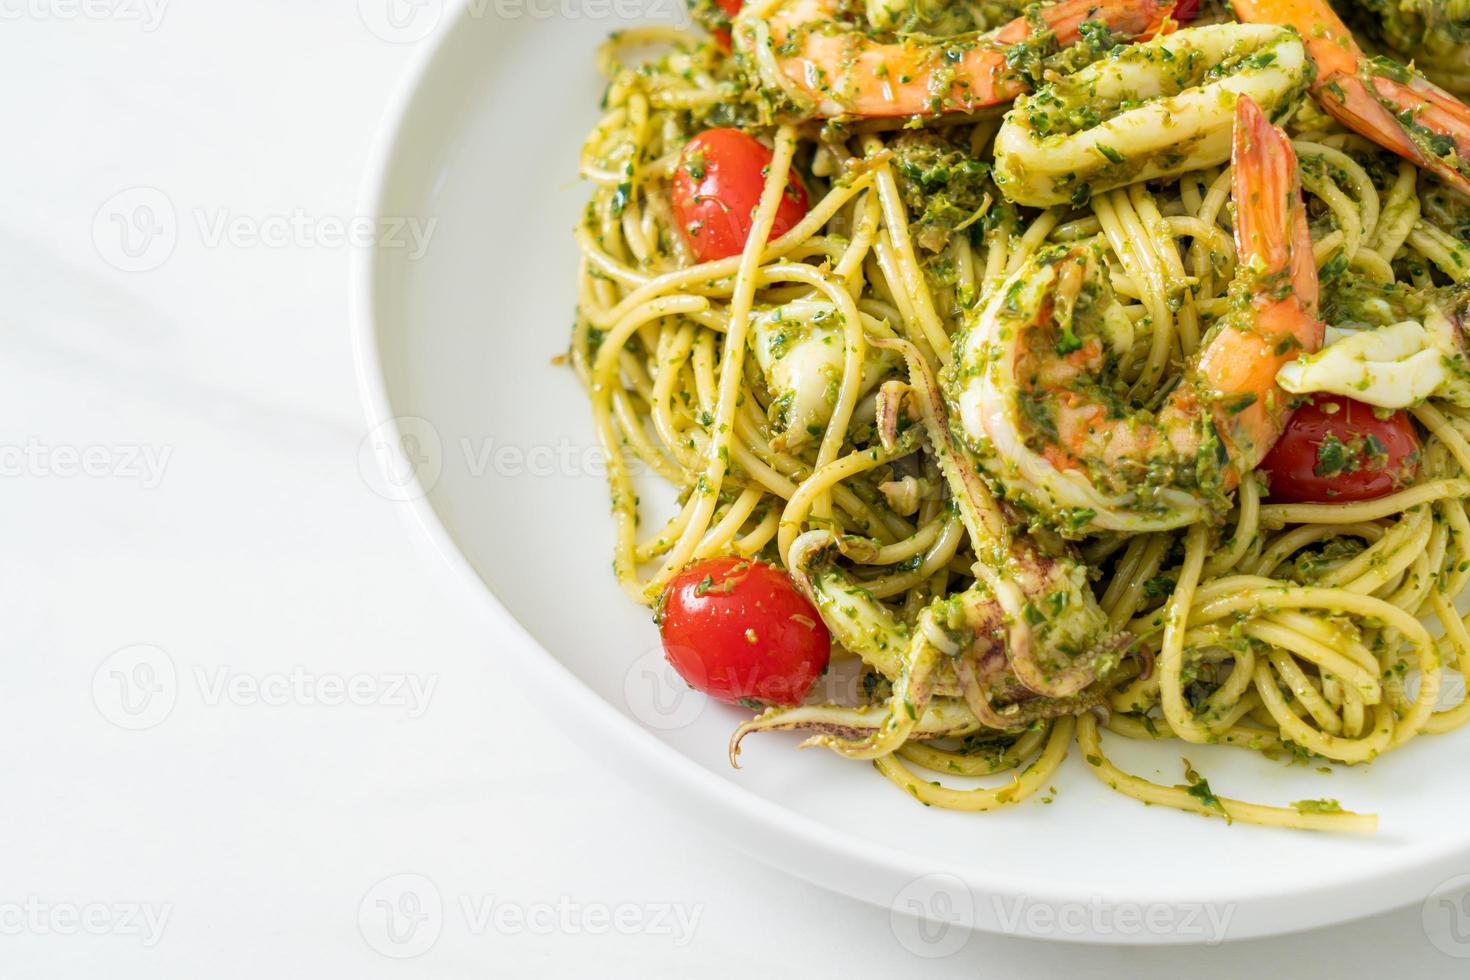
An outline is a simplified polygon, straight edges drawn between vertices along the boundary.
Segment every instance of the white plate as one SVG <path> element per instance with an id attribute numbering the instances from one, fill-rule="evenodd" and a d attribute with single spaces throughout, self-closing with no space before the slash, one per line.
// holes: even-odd
<path id="1" fill-rule="evenodd" d="M 1049 938 L 1146 943 L 1252 937 L 1318 926 L 1417 902 L 1470 868 L 1470 781 L 1465 775 L 1466 737 L 1424 738 L 1373 766 L 1327 774 L 1226 749 L 1108 744 L 1133 772 L 1178 783 L 1185 753 L 1219 793 L 1276 804 L 1324 796 L 1382 816 L 1377 836 L 1349 838 L 1237 826 L 1138 803 L 1100 785 L 1074 751 L 1055 779 L 1055 802 L 1032 801 L 992 814 L 966 814 L 924 808 L 862 764 L 821 752 L 796 752 L 794 735 L 752 736 L 738 772 L 726 764 L 725 742 L 741 713 L 682 693 L 664 672 L 650 615 L 624 598 L 610 572 L 611 521 L 587 405 L 571 371 L 551 362 L 566 346 L 575 302 L 573 226 L 587 194 L 576 175 L 578 149 L 602 90 L 591 58 L 598 42 L 621 22 L 593 16 L 598 0 L 500 6 L 482 1 L 450 11 L 391 109 L 366 184 L 363 213 L 438 221 L 422 257 L 392 238 L 359 256 L 354 287 L 362 380 L 374 434 L 363 451 L 406 444 L 417 468 L 381 489 L 404 498 L 436 545 L 505 623 L 516 642 L 487 651 L 506 664 L 504 697 L 535 697 L 596 755 L 699 823 L 728 836 L 754 856 L 837 891 L 939 920 Z M 942 950 L 945 930 L 914 931 L 909 940 L 920 953 Z M 558 11 L 552 18 L 496 16 L 523 10 Z M 652 0 L 667 23 L 671 0 Z"/>

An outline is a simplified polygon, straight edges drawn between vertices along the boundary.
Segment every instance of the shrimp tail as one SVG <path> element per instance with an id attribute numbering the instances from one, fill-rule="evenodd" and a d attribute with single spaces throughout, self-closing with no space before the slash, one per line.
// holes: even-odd
<path id="1" fill-rule="evenodd" d="M 1345 125 L 1440 177 L 1444 182 L 1470 197 L 1470 107 L 1423 77 L 1385 59 L 1366 60 L 1358 75 L 1335 77 L 1317 93 L 1320 104 Z"/>
<path id="2" fill-rule="evenodd" d="M 1317 316 L 1318 281 L 1296 155 L 1287 134 L 1272 124 L 1258 105 L 1247 96 L 1238 99 L 1232 146 L 1232 193 L 1239 206 L 1234 236 L 1240 260 L 1288 277 L 1293 291 L 1278 302 L 1302 306 L 1309 316 Z M 1257 301 L 1274 302 L 1263 295 L 1258 289 Z"/>
<path id="3" fill-rule="evenodd" d="M 1233 9 L 1242 20 L 1254 23 L 1274 23 L 1292 26 L 1301 34 L 1318 72 L 1311 89 L 1319 104 L 1344 125 L 1436 175 L 1463 194 L 1470 196 L 1470 108 L 1416 70 L 1383 57 L 1367 58 L 1350 31 L 1325 0 L 1232 0 Z"/>
<path id="4" fill-rule="evenodd" d="M 1175 17 L 1179 3 L 1175 0 L 1154 5 L 1150 11 L 1147 4 L 1143 5 L 1144 11 L 1152 17 L 1136 38 L 1134 42 L 1143 42 L 1159 36 L 1171 33 L 1179 28 L 1180 24 L 1188 19 L 1182 16 Z"/>
<path id="5" fill-rule="evenodd" d="M 1243 299 L 1242 315 L 1224 324 L 1201 358 L 1199 374 L 1213 406 L 1213 424 L 1231 462 L 1226 482 L 1229 487 L 1258 464 L 1278 438 L 1290 416 L 1291 400 L 1275 381 L 1281 366 L 1321 347 L 1325 328 L 1318 318 L 1318 282 L 1296 156 L 1289 139 L 1248 96 L 1237 101 L 1232 150 L 1232 189 L 1237 208 L 1235 235 L 1240 264 L 1233 290 Z"/>

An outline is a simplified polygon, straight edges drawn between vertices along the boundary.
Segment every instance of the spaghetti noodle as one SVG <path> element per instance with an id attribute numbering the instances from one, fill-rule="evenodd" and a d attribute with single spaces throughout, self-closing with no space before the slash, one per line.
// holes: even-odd
<path id="1" fill-rule="evenodd" d="M 1388 494 L 1350 502 L 1285 502 L 1272 496 L 1258 458 L 1215 428 L 1230 478 L 1186 507 L 1136 523 L 1038 504 L 988 435 L 963 430 L 966 345 L 986 319 L 1073 259 L 1101 297 L 1089 338 L 1115 347 L 1105 388 L 1130 413 L 1158 413 L 1238 312 L 1254 258 L 1238 254 L 1228 141 L 1192 142 L 1167 162 L 1153 146 L 1144 161 L 1096 136 L 1108 116 L 1065 125 L 1037 114 L 1087 62 L 1117 51 L 1105 25 L 1079 32 L 1096 43 L 1080 55 L 1030 11 L 1032 29 L 1008 46 L 1006 64 L 1032 66 L 991 105 L 947 73 L 922 113 L 846 113 L 835 82 L 816 100 L 781 59 L 819 56 L 783 0 L 765 0 L 734 18 L 735 58 L 710 38 L 655 27 L 621 33 L 602 49 L 606 110 L 584 145 L 580 171 L 595 189 L 576 234 L 582 253 L 572 361 L 588 391 L 608 467 L 615 525 L 614 574 L 631 599 L 650 606 L 690 562 L 722 554 L 761 558 L 787 569 L 865 679 L 863 700 L 765 709 L 736 732 L 800 729 L 841 754 L 865 760 L 925 804 L 970 811 L 1013 804 L 1044 788 L 1074 740 L 1099 779 L 1140 801 L 1252 823 L 1319 830 L 1372 831 L 1377 819 L 1316 800 L 1279 808 L 1219 797 L 1191 768 L 1183 785 L 1161 785 L 1127 773 L 1105 753 L 1104 739 L 1171 739 L 1354 765 L 1470 720 L 1470 700 L 1441 709 L 1440 690 L 1470 667 L 1470 623 L 1453 608 L 1470 578 L 1470 407 L 1432 396 L 1411 408 L 1420 445 L 1414 476 Z M 1193 67 L 1203 84 L 1254 70 L 1269 87 L 1298 165 L 1323 320 L 1370 329 L 1458 301 L 1457 285 L 1470 281 L 1470 232 L 1443 217 L 1462 205 L 1440 179 L 1335 120 L 1305 94 L 1296 34 L 1220 26 L 1250 34 L 1250 47 L 1231 62 L 1229 34 L 1210 35 L 1214 61 Z M 743 251 L 701 262 L 676 218 L 673 185 L 688 141 L 711 126 L 737 126 L 764 139 L 769 155 Z M 1021 113 L 1053 134 L 1086 131 L 1103 169 L 1117 152 L 1120 164 L 1092 187 L 1046 175 L 1046 208 L 1015 203 L 991 175 L 1036 179 L 996 138 Z M 633 460 L 680 490 L 676 512 L 643 531 Z M 1013 770 L 1001 787 L 949 788 L 915 774 L 914 767 L 963 778 Z M 784 230 L 777 217 L 794 176 L 811 204 Z M 965 6 L 965 27 L 983 31 L 1018 11 Z M 925 71 L 936 70 L 908 34 L 882 43 Z M 845 22 L 834 47 L 878 45 L 870 29 Z M 980 63 L 972 47 L 937 64 Z M 1207 406 L 1190 423 L 1209 436 Z M 839 17 L 821 2 L 803 16 Z"/>

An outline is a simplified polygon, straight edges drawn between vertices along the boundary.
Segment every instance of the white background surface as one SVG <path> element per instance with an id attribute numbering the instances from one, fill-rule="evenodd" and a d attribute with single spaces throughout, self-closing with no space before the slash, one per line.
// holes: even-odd
<path id="1" fill-rule="evenodd" d="M 835 897 L 751 861 L 592 765 L 561 730 L 577 722 L 517 696 L 484 611 L 358 474 L 361 422 L 347 326 L 346 249 L 316 232 L 352 218 L 362 163 L 384 102 L 416 45 L 386 43 L 364 25 L 389 0 L 0 0 L 0 114 L 6 146 L 0 157 L 0 583 L 6 675 L 0 694 L 0 975 L 7 977 L 488 977 L 502 974 L 652 976 L 922 971 L 925 976 L 1192 975 L 1464 976 L 1470 966 L 1432 945 L 1416 908 L 1323 932 L 1209 949 L 1097 949 L 975 935 L 950 957 L 921 961 L 897 939 L 889 912 Z M 425 876 L 445 906 L 437 939 L 414 960 L 387 958 L 372 946 L 376 882 L 403 873 Z M 177 248 L 158 268 L 128 274 L 115 268 L 121 232 L 106 219 L 113 195 L 139 186 L 161 191 L 178 216 Z M 163 690 L 141 717 L 126 714 L 117 677 L 134 680 L 138 644 Z M 402 704 L 395 678 L 433 686 L 425 705 Z M 361 704 L 319 703 L 357 677 Z M 214 241 L 220 220 L 244 230 Z M 601 913 L 625 926 L 594 931 Z"/>

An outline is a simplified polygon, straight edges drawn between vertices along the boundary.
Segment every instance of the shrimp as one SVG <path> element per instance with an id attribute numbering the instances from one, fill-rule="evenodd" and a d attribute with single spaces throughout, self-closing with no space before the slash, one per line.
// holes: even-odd
<path id="1" fill-rule="evenodd" d="M 995 180 L 1006 197 L 1016 203 L 1040 207 L 1071 203 L 1076 206 L 1107 190 L 1135 182 L 1171 176 L 1220 164 L 1230 157 L 1234 100 L 1246 94 L 1273 116 L 1295 104 L 1305 90 L 1309 67 L 1303 45 L 1291 29 L 1258 25 L 1220 24 L 1187 29 L 1130 47 L 1018 99 L 995 137 Z"/>
<path id="2" fill-rule="evenodd" d="M 905 740 L 984 728 L 1010 732 L 1039 719 L 1077 713 L 1099 702 L 1122 675 L 1118 668 L 1133 639 L 1127 634 L 1109 634 L 1107 619 L 1091 591 L 1086 566 L 1064 548 L 1044 549 L 1038 540 L 1017 531 L 963 452 L 951 443 L 944 398 L 922 353 L 901 339 L 874 339 L 874 345 L 901 352 L 909 369 L 910 395 L 950 489 L 958 516 L 976 549 L 975 584 L 961 593 L 938 599 L 920 612 L 912 628 L 902 623 L 835 564 L 836 553 L 863 547 L 864 542 L 838 538 L 825 528 L 798 535 L 784 556 L 794 582 L 819 610 L 837 641 L 893 683 L 886 710 L 857 711 L 836 705 L 773 709 L 736 731 L 731 744 L 732 760 L 745 733 L 805 727 L 819 732 L 807 744 L 822 745 L 851 758 L 877 758 L 895 751 Z"/>
<path id="3" fill-rule="evenodd" d="M 822 118 L 927 116 L 948 112 L 968 112 L 1008 102 L 1032 87 L 1014 63 L 1014 47 L 1049 31 L 1060 47 L 1070 47 L 1098 24 L 1121 38 L 1143 38 L 1172 29 L 1173 0 L 1063 0 L 988 32 L 941 38 L 912 34 L 893 41 L 880 40 L 860 26 L 840 18 L 838 0 L 767 0 L 746 5 L 734 22 L 734 50 L 753 64 L 765 85 L 784 93 L 803 115 Z"/>
<path id="4" fill-rule="evenodd" d="M 1405 59 L 1409 59 L 1434 82 L 1462 97 L 1470 97 L 1470 62 L 1465 53 L 1470 43 L 1470 2 L 1459 0 L 1359 0 L 1340 5 L 1344 17 L 1351 21 L 1354 30 L 1363 30 L 1373 42 Z"/>
<path id="5" fill-rule="evenodd" d="M 1318 71 L 1311 92 L 1323 107 L 1347 127 L 1439 176 L 1445 183 L 1470 197 L 1470 108 L 1415 70 L 1382 57 L 1368 58 L 1325 0 L 1230 0 L 1238 17 L 1247 22 L 1291 25 L 1303 36 L 1308 52 Z"/>
<path id="6" fill-rule="evenodd" d="M 943 383 L 959 424 L 956 434 L 975 449 L 988 475 L 1012 500 L 1067 537 L 1103 530 L 1138 532 L 1176 528 L 1223 512 L 1227 495 L 1272 447 L 1290 417 L 1290 400 L 1276 385 L 1277 370 L 1303 352 L 1316 352 L 1325 332 L 1317 310 L 1318 285 L 1296 160 L 1290 141 L 1248 96 L 1236 102 L 1232 152 L 1238 270 L 1231 288 L 1232 306 L 1187 365 L 1183 380 L 1153 412 L 1129 400 L 1119 364 L 1131 343 L 1131 330 L 1112 293 L 1100 244 L 1094 241 L 1040 251 L 994 292 L 967 326 Z"/>

